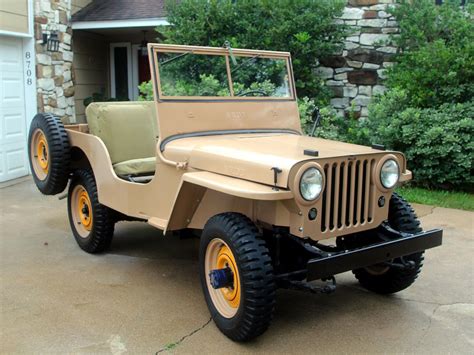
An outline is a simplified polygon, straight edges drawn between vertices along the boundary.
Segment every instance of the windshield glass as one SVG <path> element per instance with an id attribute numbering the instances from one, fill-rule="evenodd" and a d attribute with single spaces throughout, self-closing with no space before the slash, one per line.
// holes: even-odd
<path id="1" fill-rule="evenodd" d="M 157 52 L 159 76 L 159 90 L 161 98 L 215 98 L 219 99 L 226 98 L 254 99 L 271 98 L 289 99 L 293 97 L 290 85 L 288 70 L 288 58 L 278 58 L 261 55 L 249 55 L 203 54 L 191 52 Z"/>

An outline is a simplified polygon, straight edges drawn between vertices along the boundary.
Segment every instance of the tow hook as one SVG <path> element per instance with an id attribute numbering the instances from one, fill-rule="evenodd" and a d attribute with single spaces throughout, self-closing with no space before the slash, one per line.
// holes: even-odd
<path id="1" fill-rule="evenodd" d="M 211 286 L 215 289 L 225 288 L 230 287 L 233 285 L 234 279 L 233 274 L 230 268 L 226 267 L 227 268 L 217 269 L 211 270 L 209 273 L 209 277 Z"/>

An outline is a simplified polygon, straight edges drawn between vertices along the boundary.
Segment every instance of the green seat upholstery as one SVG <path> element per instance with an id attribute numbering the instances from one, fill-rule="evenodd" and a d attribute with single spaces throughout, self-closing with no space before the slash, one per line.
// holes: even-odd
<path id="1" fill-rule="evenodd" d="M 121 175 L 138 175 L 153 174 L 155 170 L 156 156 L 156 145 L 158 136 L 158 132 L 155 107 L 154 102 L 139 101 L 135 102 L 113 102 L 91 103 L 86 110 L 86 115 L 90 133 L 100 138 L 104 143 L 109 153 L 116 174 Z"/>
<path id="2" fill-rule="evenodd" d="M 148 158 L 134 159 L 123 162 L 117 163 L 113 165 L 115 171 L 117 175 L 141 175 L 149 173 L 153 173 L 155 171 L 156 163 L 156 157 L 150 157 Z"/>

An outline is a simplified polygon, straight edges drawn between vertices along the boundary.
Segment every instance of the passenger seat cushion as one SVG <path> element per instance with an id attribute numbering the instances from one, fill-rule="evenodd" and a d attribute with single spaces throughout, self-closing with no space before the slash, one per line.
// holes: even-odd
<path id="1" fill-rule="evenodd" d="M 134 176 L 141 175 L 154 174 L 156 165 L 156 157 L 148 157 L 150 158 L 135 159 L 122 162 L 113 165 L 114 170 L 117 175 L 122 175 L 126 176 L 130 175 Z"/>
<path id="2" fill-rule="evenodd" d="M 86 115 L 90 133 L 100 138 L 104 143 L 107 148 L 113 164 L 146 158 L 151 159 L 156 156 L 156 147 L 158 132 L 154 102 L 139 101 L 137 102 L 113 102 L 91 103 L 86 110 Z"/>

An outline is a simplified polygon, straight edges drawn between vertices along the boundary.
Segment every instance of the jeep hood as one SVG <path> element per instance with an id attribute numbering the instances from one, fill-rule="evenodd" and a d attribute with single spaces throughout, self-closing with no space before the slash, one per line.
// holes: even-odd
<path id="1" fill-rule="evenodd" d="M 180 162 L 187 161 L 190 168 L 213 172 L 225 175 L 270 185 L 274 185 L 274 173 L 271 168 L 276 167 L 282 170 L 278 177 L 278 187 L 287 188 L 290 171 L 295 164 L 304 161 L 355 155 L 380 153 L 380 150 L 376 150 L 369 147 L 316 138 L 287 133 L 270 133 L 260 134 L 255 133 L 251 134 L 232 134 L 179 138 L 167 143 L 162 154 L 168 159 Z M 317 158 L 303 154 L 306 149 L 316 150 L 320 153 Z"/>

